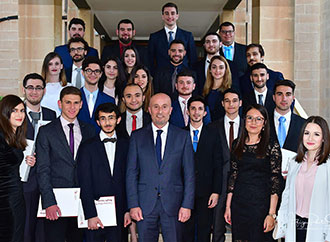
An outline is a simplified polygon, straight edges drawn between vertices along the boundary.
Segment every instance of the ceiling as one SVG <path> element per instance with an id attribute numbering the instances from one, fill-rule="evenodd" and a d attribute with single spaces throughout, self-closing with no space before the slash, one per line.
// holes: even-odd
<path id="1" fill-rule="evenodd" d="M 168 1 L 150 0 L 122 0 L 118 1 L 110 0 L 85 0 L 88 5 L 95 15 L 100 24 L 111 39 L 116 39 L 116 35 L 115 31 L 118 23 L 121 19 L 128 18 L 132 20 L 135 26 L 136 32 L 135 40 L 146 40 L 149 38 L 149 34 L 159 30 L 163 25 L 161 18 L 161 7 Z M 192 32 L 196 40 L 200 40 L 210 29 L 213 24 L 218 24 L 220 13 L 226 4 L 238 0 L 205 0 L 201 1 L 195 0 L 177 0 L 176 3 L 179 9 L 179 16 L 178 25 L 184 29 Z M 78 3 L 82 1 L 74 1 Z"/>

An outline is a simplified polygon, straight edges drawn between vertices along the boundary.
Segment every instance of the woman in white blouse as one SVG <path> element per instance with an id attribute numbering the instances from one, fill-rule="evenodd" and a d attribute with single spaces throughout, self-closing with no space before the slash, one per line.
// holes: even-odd
<path id="1" fill-rule="evenodd" d="M 299 140 L 297 155 L 295 159 L 290 161 L 288 174 L 285 189 L 282 195 L 282 200 L 277 219 L 278 225 L 277 230 L 274 231 L 274 238 L 285 237 L 285 242 L 319 242 L 330 241 L 330 163 L 329 159 L 330 145 L 330 137 L 328 124 L 324 119 L 318 116 L 311 116 L 306 122 L 303 127 Z"/>
<path id="2" fill-rule="evenodd" d="M 58 102 L 60 95 L 61 90 L 67 85 L 67 81 L 65 76 L 65 72 L 63 67 L 63 63 L 61 58 L 58 54 L 54 52 L 49 52 L 44 59 L 42 67 L 41 74 L 46 81 L 46 92 L 41 102 L 41 106 L 46 107 L 56 112 L 57 116 L 61 115 L 61 111 L 58 106 Z"/>

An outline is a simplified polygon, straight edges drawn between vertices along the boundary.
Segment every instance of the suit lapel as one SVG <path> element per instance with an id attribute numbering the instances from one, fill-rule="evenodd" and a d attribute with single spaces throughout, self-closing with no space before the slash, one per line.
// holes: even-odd
<path id="1" fill-rule="evenodd" d="M 162 41 L 164 46 L 166 46 L 168 50 L 169 44 L 167 38 L 166 32 L 164 28 L 163 29 L 161 33 L 161 37 L 160 41 Z"/>
<path id="2" fill-rule="evenodd" d="M 56 136 L 59 140 L 59 142 L 63 147 L 63 151 L 64 149 L 68 156 L 70 156 L 72 162 L 74 162 L 74 158 L 73 160 L 72 155 L 69 144 L 64 132 L 60 119 L 59 118 L 54 121 L 55 129 Z"/>
<path id="3" fill-rule="evenodd" d="M 154 142 L 154 138 L 151 124 L 149 124 L 146 128 L 146 136 L 145 141 L 144 139 L 146 149 L 152 151 L 151 154 L 151 160 L 153 160 L 153 162 L 157 169 L 159 168 L 157 158 L 155 146 Z M 163 161 L 165 157 L 165 151 L 164 154 Z"/>
<path id="4" fill-rule="evenodd" d="M 171 125 L 169 125 L 168 130 L 166 141 L 164 153 L 161 165 L 161 168 L 165 166 L 164 165 L 167 159 L 167 157 L 172 150 L 170 146 L 174 144 L 175 143 L 175 139 L 174 135 L 172 131 Z M 156 161 L 157 163 L 157 158 Z"/>
<path id="5" fill-rule="evenodd" d="M 100 139 L 98 135 L 97 137 L 97 141 L 96 146 L 98 156 L 99 154 L 99 159 L 100 159 L 102 164 L 104 165 L 107 172 L 110 177 L 112 176 L 109 161 L 106 153 L 105 146 Z M 113 170 L 114 172 L 114 169 Z"/>

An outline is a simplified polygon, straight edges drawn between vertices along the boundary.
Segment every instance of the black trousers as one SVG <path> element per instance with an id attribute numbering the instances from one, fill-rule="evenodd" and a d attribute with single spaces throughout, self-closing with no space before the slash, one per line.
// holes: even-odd
<path id="1" fill-rule="evenodd" d="M 63 217 L 54 221 L 48 220 L 47 219 L 44 221 L 46 242 L 81 242 L 83 241 L 83 237 L 84 229 L 78 229 L 77 221 L 76 217 L 71 218 Z"/>
<path id="2" fill-rule="evenodd" d="M 296 216 L 296 242 L 305 242 L 306 240 L 307 228 L 308 224 L 308 220 L 307 218 L 303 218 L 297 215 Z"/>

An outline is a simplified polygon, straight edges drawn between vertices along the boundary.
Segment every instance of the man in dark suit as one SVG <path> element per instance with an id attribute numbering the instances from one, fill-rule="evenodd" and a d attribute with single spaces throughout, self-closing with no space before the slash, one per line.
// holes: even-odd
<path id="1" fill-rule="evenodd" d="M 78 119 L 91 124 L 94 125 L 97 134 L 100 130 L 100 128 L 97 124 L 95 120 L 95 110 L 100 104 L 109 102 L 111 103 L 115 103 L 115 98 L 111 97 L 99 90 L 98 85 L 99 80 L 102 74 L 102 66 L 100 60 L 96 57 L 87 57 L 83 62 L 82 66 L 83 74 L 85 78 L 85 86 L 80 89 L 82 94 L 82 107 L 78 115 Z"/>
<path id="2" fill-rule="evenodd" d="M 223 44 L 222 46 L 222 50 L 224 54 L 225 58 L 233 62 L 236 66 L 238 73 L 238 77 L 239 77 L 244 74 L 247 69 L 246 52 L 246 45 L 240 44 L 236 42 L 235 41 L 235 26 L 230 22 L 225 22 L 220 25 L 219 30 L 220 36 Z"/>
<path id="3" fill-rule="evenodd" d="M 116 126 L 120 123 L 121 119 L 118 107 L 112 103 L 99 104 L 95 112 L 95 116 L 97 123 L 101 128 L 100 133 L 82 144 L 79 149 L 77 157 L 77 166 L 79 184 L 81 188 L 81 199 L 85 217 L 88 221 L 88 230 L 86 240 L 88 242 L 103 242 L 105 241 L 122 242 L 123 228 L 127 226 L 131 221 L 129 214 L 127 210 L 125 181 L 126 175 L 126 164 L 128 148 L 128 139 L 117 134 L 115 130 Z M 94 200 L 98 200 L 104 196 L 115 196 L 115 202 L 117 226 L 105 227 L 104 226 L 96 210 Z"/>
<path id="4" fill-rule="evenodd" d="M 295 85 L 292 81 L 288 80 L 281 80 L 276 82 L 274 88 L 274 93 L 273 98 L 276 106 L 273 112 L 269 113 L 270 127 L 270 132 L 272 137 L 278 140 L 280 147 L 294 152 L 297 152 L 298 141 L 301 129 L 305 121 L 305 119 L 297 115 L 292 112 L 290 107 L 295 98 L 294 95 Z"/>
<path id="5" fill-rule="evenodd" d="M 260 44 L 251 44 L 247 46 L 246 51 L 246 57 L 248 65 L 248 68 L 244 74 L 244 75 L 239 78 L 239 81 L 240 91 L 243 98 L 245 95 L 253 90 L 253 83 L 252 83 L 250 78 L 251 72 L 251 68 L 254 64 L 259 63 L 263 63 L 264 59 L 265 52 L 263 48 Z M 282 73 L 274 71 L 268 68 L 269 80 L 268 80 L 266 85 L 268 89 L 272 92 L 275 84 L 277 80 L 283 80 L 284 78 Z"/>
<path id="6" fill-rule="evenodd" d="M 65 69 L 66 76 L 67 82 L 72 84 L 72 86 L 79 88 L 83 87 L 85 83 L 85 79 L 82 72 L 82 62 L 83 62 L 85 58 L 87 53 L 86 49 L 88 48 L 88 44 L 87 43 L 83 38 L 79 37 L 75 37 L 70 39 L 67 46 L 68 46 L 71 58 L 72 58 L 72 62 L 73 62 L 71 66 Z"/>
<path id="7" fill-rule="evenodd" d="M 125 106 L 126 111 L 121 114 L 121 122 L 118 124 L 117 131 L 128 138 L 134 130 L 147 126 L 151 121 L 150 115 L 143 110 L 143 104 L 145 97 L 142 89 L 138 84 L 131 83 L 126 86 L 123 92 L 122 100 Z"/>
<path id="8" fill-rule="evenodd" d="M 190 119 L 190 124 L 186 128 L 190 133 L 191 141 L 193 145 L 194 153 L 196 181 L 194 210 L 193 208 L 191 217 L 185 224 L 184 231 L 184 242 L 194 242 L 196 233 L 197 231 L 197 241 L 203 242 L 209 242 L 210 240 L 213 214 L 213 208 L 217 205 L 222 184 L 222 153 L 220 147 L 221 147 L 221 143 L 219 134 L 203 124 L 203 117 L 206 115 L 205 102 L 203 98 L 199 96 L 196 96 L 189 99 L 188 104 L 188 112 Z"/>
<path id="9" fill-rule="evenodd" d="M 83 20 L 79 18 L 72 18 L 69 24 L 68 29 L 68 33 L 70 38 L 78 38 L 76 37 L 84 38 L 85 32 L 85 24 Z M 71 58 L 69 50 L 68 45 L 64 45 L 56 46 L 54 52 L 58 53 L 60 55 L 63 62 L 64 68 L 67 69 L 72 67 L 72 58 Z M 86 55 L 89 56 L 94 56 L 98 57 L 98 51 L 95 49 L 91 47 L 87 47 L 86 50 Z"/>
<path id="10" fill-rule="evenodd" d="M 265 64 L 261 63 L 255 63 L 251 68 L 251 75 L 250 77 L 254 87 L 252 91 L 247 94 L 243 97 L 243 113 L 245 113 L 249 105 L 255 104 L 259 104 L 265 107 L 269 113 L 273 112 L 273 111 L 275 107 L 275 103 L 273 99 L 273 93 L 267 88 L 266 84 L 269 80 L 269 76 L 268 69 Z"/>
<path id="11" fill-rule="evenodd" d="M 224 219 L 224 215 L 227 195 L 227 185 L 228 175 L 230 167 L 230 152 L 232 141 L 237 138 L 243 125 L 243 121 L 239 115 L 239 109 L 242 104 L 239 93 L 237 90 L 231 88 L 224 91 L 224 98 L 222 104 L 225 110 L 225 116 L 221 119 L 214 122 L 209 125 L 209 127 L 215 129 L 215 131 L 219 133 L 221 140 L 221 147 L 223 158 L 222 184 L 222 188 L 220 198 L 214 212 L 213 239 L 212 242 L 224 242 L 225 240 L 226 224 Z"/>
<path id="12" fill-rule="evenodd" d="M 168 123 L 169 117 L 171 113 L 171 100 L 166 94 L 160 93 L 155 95 L 150 99 L 149 111 L 152 119 L 152 123 L 146 127 L 135 131 L 131 134 L 127 163 L 126 185 L 128 205 L 132 219 L 137 221 L 140 242 L 154 242 L 158 241 L 160 224 L 162 233 L 165 242 L 182 242 L 182 224 L 190 218 L 191 210 L 193 208 L 195 184 L 193 153 L 192 143 L 188 132 L 178 128 Z"/>
<path id="13" fill-rule="evenodd" d="M 178 127 L 182 128 L 186 127 L 189 123 L 188 107 L 188 103 L 189 99 L 193 96 L 193 92 L 196 86 L 195 81 L 194 72 L 189 70 L 183 70 L 177 75 L 176 80 L 175 87 L 178 94 L 177 98 L 173 99 L 172 104 L 172 110 L 170 119 L 170 123 Z M 210 112 L 208 107 L 206 107 L 206 114 L 203 120 L 205 126 L 211 122 L 211 117 Z"/>
<path id="14" fill-rule="evenodd" d="M 123 52 L 126 47 L 133 46 L 138 50 L 141 62 L 147 65 L 147 50 L 148 49 L 143 46 L 138 45 L 133 42 L 133 39 L 136 33 L 136 31 L 134 27 L 134 23 L 129 19 L 124 19 L 120 20 L 117 26 L 116 34 L 118 38 L 113 44 L 104 47 L 102 52 L 102 56 L 101 57 L 102 63 L 105 63 L 106 59 L 111 56 L 115 56 L 121 59 L 122 55 Z"/>
<path id="15" fill-rule="evenodd" d="M 27 131 L 26 138 L 30 140 L 35 140 L 37 128 L 39 120 L 51 121 L 56 118 L 56 113 L 48 108 L 41 107 L 40 103 L 42 98 L 45 93 L 45 87 L 46 83 L 43 77 L 36 73 L 30 73 L 25 76 L 23 80 L 23 92 L 25 99 L 27 118 Z M 23 182 L 23 186 L 24 196 L 26 207 L 26 216 L 24 238 L 24 242 L 35 242 L 37 237 L 39 241 L 44 241 L 44 236 L 43 229 L 42 220 L 37 220 L 37 214 L 39 199 L 39 190 L 37 182 L 36 173 L 36 167 L 32 164 L 30 170 L 27 182 Z M 36 228 L 38 223 L 38 229 Z"/>
<path id="16" fill-rule="evenodd" d="M 36 141 L 37 167 L 37 178 L 41 196 L 42 206 L 46 211 L 45 229 L 46 241 L 54 242 L 75 241 L 82 241 L 83 234 L 83 230 L 78 229 L 77 221 L 77 217 L 61 217 L 61 209 L 57 206 L 57 202 L 52 188 L 73 188 L 78 186 L 76 171 L 77 164 L 76 157 L 77 151 L 81 142 L 94 136 L 95 132 L 92 126 L 81 121 L 78 121 L 77 116 L 82 105 L 81 94 L 80 90 L 75 87 L 70 86 L 62 89 L 58 103 L 62 111 L 61 116 L 50 123 L 40 128 Z"/>
<path id="17" fill-rule="evenodd" d="M 148 45 L 149 62 L 151 73 L 152 71 L 153 76 L 159 67 L 169 66 L 170 60 L 168 54 L 170 43 L 174 40 L 181 40 L 186 48 L 187 55 L 184 59 L 184 65 L 191 67 L 197 60 L 197 56 L 196 49 L 193 36 L 191 32 L 186 31 L 177 27 L 177 21 L 179 17 L 177 5 L 169 2 L 162 6 L 162 19 L 164 22 L 164 28 L 150 35 Z"/>

